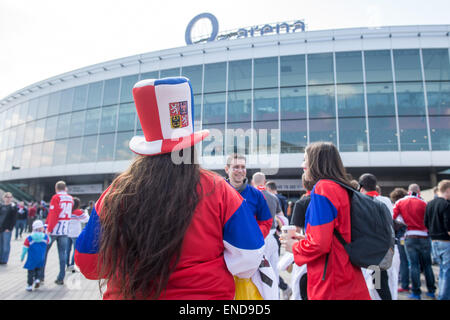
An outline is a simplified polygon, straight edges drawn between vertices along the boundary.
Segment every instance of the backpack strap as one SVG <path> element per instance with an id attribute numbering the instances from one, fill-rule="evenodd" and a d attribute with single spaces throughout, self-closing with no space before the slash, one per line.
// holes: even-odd
<path id="1" fill-rule="evenodd" d="M 334 234 L 341 244 L 345 247 L 347 244 L 347 243 L 343 238 L 341 234 L 336 230 L 338 229 L 334 229 L 333 234 L 334 232 Z"/>

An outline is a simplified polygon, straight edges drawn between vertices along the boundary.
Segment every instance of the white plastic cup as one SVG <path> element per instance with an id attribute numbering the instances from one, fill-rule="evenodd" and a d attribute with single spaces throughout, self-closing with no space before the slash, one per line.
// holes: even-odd
<path id="1" fill-rule="evenodd" d="M 282 235 L 283 239 L 290 239 L 294 237 L 296 233 L 296 226 L 290 225 L 286 225 L 281 227 Z"/>

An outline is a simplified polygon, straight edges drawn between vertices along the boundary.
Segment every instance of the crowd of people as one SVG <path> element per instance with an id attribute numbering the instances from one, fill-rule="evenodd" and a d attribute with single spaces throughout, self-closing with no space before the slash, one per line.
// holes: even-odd
<path id="1" fill-rule="evenodd" d="M 32 233 L 25 241 L 21 259 L 28 255 L 25 267 L 28 271 L 27 291 L 40 286 L 44 280 L 47 255 L 53 243 L 57 242 L 60 270 L 55 283 L 64 284 L 65 271 L 75 263 L 86 278 L 99 281 L 104 299 L 248 299 L 271 300 L 283 299 L 300 300 L 396 300 L 399 292 L 409 291 L 409 299 L 421 299 L 420 274 L 425 273 L 428 297 L 449 300 L 450 226 L 450 180 L 439 181 L 435 199 L 427 203 L 421 198 L 419 185 L 411 184 L 407 190 L 397 188 L 387 197 L 382 195 L 375 174 L 367 173 L 354 180 L 347 172 L 337 149 L 332 143 L 318 142 L 308 145 L 304 155 L 302 183 L 307 192 L 297 201 L 290 201 L 280 194 L 274 181 L 267 181 L 264 172 L 255 172 L 251 178 L 247 176 L 247 157 L 234 153 L 227 156 L 224 176 L 203 168 L 198 164 L 195 146 L 210 134 L 207 130 L 195 132 L 192 121 L 192 89 L 187 78 L 177 77 L 157 80 L 142 80 L 133 87 L 133 95 L 144 135 L 135 137 L 130 142 L 130 149 L 138 155 L 126 171 L 117 176 L 96 202 L 90 213 L 79 210 L 79 200 L 69 195 L 64 181 L 57 182 L 44 224 L 40 219 L 30 220 Z M 382 258 L 370 265 L 355 262 L 356 254 L 350 250 L 357 247 L 354 236 L 356 199 L 374 210 L 384 224 L 376 226 L 367 221 L 367 227 L 379 231 L 389 241 L 380 253 Z M 1 263 L 6 263 L 9 252 L 5 245 L 15 223 L 27 216 L 23 205 L 13 206 L 6 195 L 0 210 L 1 242 Z M 438 290 L 436 295 L 436 281 L 431 268 L 433 261 L 440 266 Z M 289 283 L 281 275 L 284 270 L 292 272 Z"/>

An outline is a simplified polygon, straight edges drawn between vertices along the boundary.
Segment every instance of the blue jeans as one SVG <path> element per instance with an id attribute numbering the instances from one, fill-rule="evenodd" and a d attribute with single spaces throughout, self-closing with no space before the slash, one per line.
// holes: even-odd
<path id="1" fill-rule="evenodd" d="M 434 275 L 432 270 L 431 253 L 431 244 L 428 238 L 406 238 L 405 242 L 405 246 L 408 259 L 410 266 L 410 271 L 412 286 L 412 292 L 417 295 L 421 295 L 420 269 L 420 265 L 422 261 L 423 265 L 422 265 L 425 276 L 427 288 L 429 293 L 434 293 L 436 289 Z"/>
<path id="2" fill-rule="evenodd" d="M 439 280 L 439 291 L 438 300 L 450 300 L 450 242 L 446 241 L 439 241 L 437 240 L 432 243 L 433 248 L 438 256 L 440 265 Z"/>
<path id="3" fill-rule="evenodd" d="M 51 241 L 47 248 L 45 258 L 45 262 L 44 266 L 41 271 L 41 280 L 44 280 L 45 274 L 45 268 L 46 266 L 48 253 L 52 245 L 56 240 L 57 244 L 57 245 L 59 260 L 60 271 L 57 277 L 57 280 L 63 281 L 65 276 L 65 271 L 67 254 L 68 242 L 68 236 L 64 235 L 57 236 L 53 235 L 50 235 L 51 239 Z"/>
<path id="4" fill-rule="evenodd" d="M 27 225 L 27 220 L 25 219 L 21 219 L 16 221 L 15 230 L 15 239 L 17 240 L 19 236 L 21 237 L 23 232 L 25 229 Z"/>
<path id="5" fill-rule="evenodd" d="M 0 263 L 5 263 L 5 265 L 8 261 L 10 252 L 10 248 L 12 233 L 11 231 L 3 231 L 5 232 L 0 232 Z"/>
<path id="6" fill-rule="evenodd" d="M 74 263 L 75 243 L 77 238 L 73 238 L 69 237 L 68 239 L 67 254 L 66 262 L 67 266 L 73 266 L 74 264 Z M 72 250 L 72 255 L 71 256 L 71 252 Z M 72 247 L 73 248 L 73 252 L 72 249 Z"/>
<path id="7" fill-rule="evenodd" d="M 409 289 L 410 279 L 409 263 L 408 260 L 405 247 L 404 245 L 398 244 L 398 248 L 400 257 L 400 274 L 401 288 L 405 289 Z"/>

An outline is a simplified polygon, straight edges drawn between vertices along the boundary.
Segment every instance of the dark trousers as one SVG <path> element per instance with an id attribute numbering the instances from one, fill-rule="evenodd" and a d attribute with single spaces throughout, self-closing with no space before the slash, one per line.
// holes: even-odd
<path id="1" fill-rule="evenodd" d="M 382 301 L 383 300 L 392 300 L 392 298 L 388 282 L 388 275 L 386 270 L 380 272 L 380 289 L 376 289 Z"/>
<path id="2" fill-rule="evenodd" d="M 42 268 L 34 268 L 36 269 L 28 270 L 28 276 L 27 283 L 30 287 L 34 282 L 35 280 L 40 279 L 41 271 Z"/>

